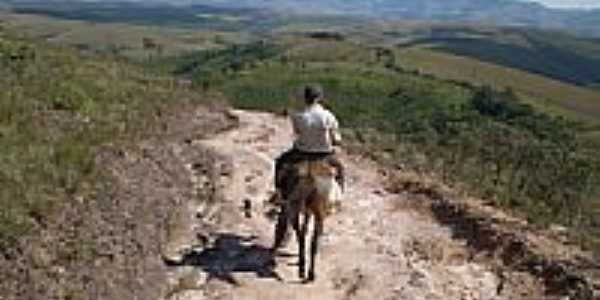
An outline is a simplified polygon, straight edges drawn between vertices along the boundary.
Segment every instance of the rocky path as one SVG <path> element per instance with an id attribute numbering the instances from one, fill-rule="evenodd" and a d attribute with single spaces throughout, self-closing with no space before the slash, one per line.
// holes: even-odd
<path id="1" fill-rule="evenodd" d="M 173 288 L 170 299 L 200 300 L 204 299 L 277 300 L 312 299 L 316 300 L 377 299 L 387 300 L 396 299 L 416 300 L 423 299 L 537 299 L 534 291 L 503 292 L 501 279 L 486 265 L 472 262 L 469 258 L 463 241 L 452 239 L 451 231 L 425 215 L 406 208 L 407 195 L 390 194 L 385 191 L 382 177 L 374 164 L 353 156 L 343 156 L 349 175 L 348 187 L 341 210 L 326 220 L 324 237 L 317 263 L 317 280 L 310 284 L 302 284 L 297 278 L 295 238 L 291 238 L 283 254 L 273 260 L 266 250 L 272 244 L 274 222 L 269 216 L 272 207 L 267 201 L 272 192 L 272 160 L 290 143 L 291 129 L 286 119 L 265 113 L 234 111 L 240 122 L 239 128 L 222 133 L 207 140 L 193 141 L 193 145 L 210 148 L 230 163 L 231 169 L 220 177 L 224 201 L 218 205 L 218 217 L 214 217 L 203 246 L 194 248 L 190 242 L 185 265 L 174 267 L 171 276 Z"/>

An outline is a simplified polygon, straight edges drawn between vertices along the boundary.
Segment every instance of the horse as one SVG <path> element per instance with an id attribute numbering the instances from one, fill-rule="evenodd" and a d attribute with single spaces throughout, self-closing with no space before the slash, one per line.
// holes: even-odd
<path id="1" fill-rule="evenodd" d="M 291 224 L 296 234 L 298 246 L 298 274 L 301 279 L 311 282 L 315 280 L 315 262 L 319 245 L 319 240 L 323 232 L 325 219 L 332 211 L 333 206 L 340 203 L 342 194 L 340 186 L 335 179 L 337 170 L 327 162 L 320 160 L 299 162 L 293 166 L 294 170 L 295 182 L 283 204 L 283 208 L 279 215 L 279 219 L 275 231 L 275 240 L 272 250 L 276 251 L 282 244 L 287 232 L 288 224 Z M 308 227 L 311 217 L 314 217 L 314 226 L 310 249 L 310 262 L 307 278 L 306 273 L 305 242 Z"/>

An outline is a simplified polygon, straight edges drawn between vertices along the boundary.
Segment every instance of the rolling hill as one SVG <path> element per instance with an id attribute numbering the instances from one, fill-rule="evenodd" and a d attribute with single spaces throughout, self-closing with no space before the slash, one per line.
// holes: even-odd
<path id="1" fill-rule="evenodd" d="M 190 8 L 211 6 L 244 11 L 248 9 L 271 10 L 286 14 L 321 15 L 348 15 L 391 20 L 463 21 L 480 22 L 505 26 L 528 27 L 565 30 L 582 35 L 599 37 L 600 17 L 600 9 L 593 10 L 557 9 L 549 8 L 537 3 L 512 0 L 412 0 L 408 1 L 380 0 L 365 1 L 361 0 L 280 0 L 244 0 L 240 1 L 222 0 L 188 0 L 168 1 L 162 0 L 142 1 L 138 0 L 108 1 L 73 1 L 1 0 L 0 4 L 20 11 L 24 10 L 29 13 L 43 13 L 56 16 L 55 8 L 63 6 L 76 7 L 82 5 L 88 8 L 101 6 L 105 7 L 134 5 L 141 10 L 135 14 L 128 14 L 127 17 L 134 20 L 147 15 L 145 9 L 160 6 L 162 15 L 157 20 L 164 21 L 173 19 L 167 18 L 178 8 Z M 183 19 L 180 11 L 177 23 L 194 21 L 194 14 Z M 40 5 L 52 8 L 39 10 Z M 110 19 L 116 14 L 120 11 L 112 11 Z M 96 19 L 108 15 L 95 15 Z M 63 11 L 62 17 L 69 17 Z"/>
<path id="2" fill-rule="evenodd" d="M 0 298 L 123 299 L 181 298 L 180 292 L 198 293 L 200 299 L 213 296 L 211 286 L 257 275 L 255 283 L 226 286 L 242 299 L 269 298 L 244 296 L 268 290 L 304 296 L 313 288 L 323 299 L 348 299 L 359 289 L 370 300 L 374 291 L 388 291 L 391 299 L 416 299 L 409 294 L 399 297 L 395 292 L 411 284 L 427 292 L 429 285 L 411 281 L 445 282 L 448 291 L 433 299 L 459 299 L 457 272 L 469 274 L 465 286 L 503 295 L 501 299 L 542 299 L 544 294 L 591 300 L 598 286 L 591 275 L 600 257 L 600 144 L 588 141 L 600 137 L 591 121 L 600 121 L 597 65 L 600 56 L 597 41 L 554 32 L 454 23 L 380 21 L 337 15 L 333 17 L 276 14 L 254 7 L 175 6 L 103 3 L 10 1 L 21 6 L 0 15 L 0 240 Z M 269 160 L 290 144 L 289 121 L 275 114 L 239 111 L 245 109 L 285 113 L 301 104 L 299 90 L 309 82 L 324 86 L 327 106 L 339 117 L 344 137 L 344 159 L 350 171 L 348 202 L 329 227 L 326 247 L 345 250 L 344 261 L 322 256 L 330 268 L 315 286 L 271 280 L 276 262 L 255 263 L 273 253 L 263 246 L 271 238 L 269 197 L 272 178 Z M 306 3 L 329 13 L 351 11 L 363 2 Z M 481 274 L 491 274 L 494 285 L 472 284 Z M 88 51 L 119 44 L 125 51 Z M 484 267 L 456 269 L 462 263 L 486 263 Z M 420 265 L 436 267 L 426 272 L 406 272 Z M 454 2 L 466 4 L 513 3 L 496 1 Z M 459 248 L 446 253 L 445 239 Z M 372 261 L 355 260 L 358 251 Z M 338 293 L 344 298 L 330 297 L 322 291 Z M 280 271 L 291 267 L 280 260 Z M 156 43 L 166 45 L 160 54 Z M 557 242 L 547 243 L 546 234 Z"/>
<path id="3" fill-rule="evenodd" d="M 558 112 L 581 119 L 594 120 L 600 115 L 599 92 L 594 89 L 600 82 L 600 42 L 596 39 L 575 36 L 562 32 L 510 26 L 506 27 L 469 22 L 437 22 L 381 20 L 377 21 L 345 15 L 321 16 L 291 15 L 287 13 L 274 14 L 258 7 L 281 9 L 297 2 L 246 1 L 234 4 L 227 1 L 212 1 L 213 6 L 199 5 L 192 2 L 175 2 L 167 7 L 159 1 L 139 3 L 82 2 L 34 2 L 12 1 L 14 13 L 5 14 L 3 21 L 28 34 L 59 43 L 73 45 L 82 49 L 94 49 L 106 52 L 113 48 L 121 55 L 144 58 L 152 54 L 142 48 L 142 38 L 150 38 L 164 46 L 164 55 L 177 55 L 191 51 L 264 38 L 269 39 L 280 36 L 309 34 L 313 32 L 331 32 L 348 42 L 392 49 L 397 52 L 397 63 L 410 69 L 419 70 L 442 78 L 480 84 L 489 84 L 500 88 L 511 87 L 542 109 Z M 366 12 L 393 5 L 388 1 L 358 3 L 353 0 L 343 5 L 334 0 L 305 5 L 305 9 L 322 8 L 321 12 L 341 11 L 350 13 L 360 6 Z M 422 5 L 440 8 L 453 5 L 465 11 L 470 6 L 476 7 L 479 14 L 500 3 L 496 1 L 457 1 L 433 5 L 433 1 Z M 339 43 L 330 43 L 331 49 L 320 49 L 317 56 L 337 51 Z M 538 5 L 518 3 L 517 7 L 542 7 Z M 304 42 L 292 38 L 292 42 Z M 410 8 L 410 2 L 404 2 Z"/>

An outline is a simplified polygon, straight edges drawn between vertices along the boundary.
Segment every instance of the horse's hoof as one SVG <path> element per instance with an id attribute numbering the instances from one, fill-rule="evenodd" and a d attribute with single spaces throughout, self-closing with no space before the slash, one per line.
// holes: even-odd
<path id="1" fill-rule="evenodd" d="M 311 273 L 308 275 L 307 282 L 311 282 L 315 281 L 316 278 L 315 277 L 314 273 Z"/>

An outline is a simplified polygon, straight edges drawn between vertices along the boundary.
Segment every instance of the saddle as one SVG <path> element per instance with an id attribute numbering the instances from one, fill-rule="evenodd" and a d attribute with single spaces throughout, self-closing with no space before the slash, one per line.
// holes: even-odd
<path id="1" fill-rule="evenodd" d="M 341 205 L 342 193 L 341 188 L 336 180 L 337 170 L 328 163 L 326 159 L 320 159 L 318 160 L 310 160 L 287 164 L 283 167 L 282 177 L 288 177 L 281 179 L 285 182 L 282 186 L 281 197 L 284 202 L 288 200 L 292 192 L 299 192 L 305 194 L 316 193 L 327 200 L 328 211 L 332 212 Z M 302 191 L 297 191 L 298 188 Z"/>

